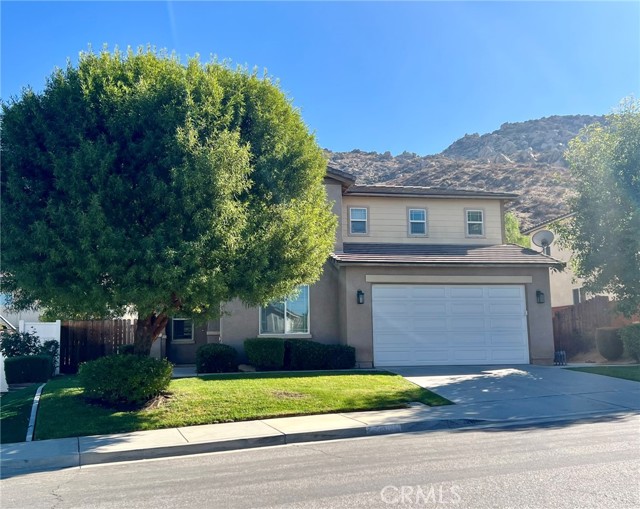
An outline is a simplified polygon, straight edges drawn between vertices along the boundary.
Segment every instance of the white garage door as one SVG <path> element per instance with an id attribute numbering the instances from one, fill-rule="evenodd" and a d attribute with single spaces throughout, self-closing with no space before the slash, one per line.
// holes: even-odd
<path id="1" fill-rule="evenodd" d="M 387 285 L 379 284 L 372 286 L 374 365 L 380 366 L 492 364 L 501 363 L 525 364 L 529 362 L 526 307 L 523 285 L 486 286 L 468 285 L 447 286 L 443 285 Z"/>

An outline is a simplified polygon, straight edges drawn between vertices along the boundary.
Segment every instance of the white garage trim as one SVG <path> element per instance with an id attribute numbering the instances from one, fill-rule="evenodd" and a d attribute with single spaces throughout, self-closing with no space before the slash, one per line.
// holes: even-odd
<path id="1" fill-rule="evenodd" d="M 373 342 L 374 366 L 501 364 L 529 364 L 527 315 L 524 285 L 429 285 L 407 284 L 373 284 L 372 290 Z"/>
<path id="2" fill-rule="evenodd" d="M 426 283 L 449 284 L 523 284 L 532 283 L 532 276 L 474 276 L 452 275 L 365 275 L 366 282 L 373 283 Z"/>

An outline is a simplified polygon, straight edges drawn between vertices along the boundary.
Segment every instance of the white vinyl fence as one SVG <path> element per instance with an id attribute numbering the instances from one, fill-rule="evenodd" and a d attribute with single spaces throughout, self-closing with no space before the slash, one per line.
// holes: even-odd
<path id="1" fill-rule="evenodd" d="M 8 385 L 6 381 L 6 379 L 4 367 L 4 357 L 1 352 L 0 355 L 0 392 L 5 393 L 3 392 L 8 392 Z"/>
<path id="2" fill-rule="evenodd" d="M 54 340 L 58 342 L 58 350 L 60 353 L 61 329 L 61 321 L 59 320 L 52 322 L 26 322 L 20 319 L 19 324 L 19 332 L 28 332 L 36 334 L 42 343 L 49 340 Z M 59 355 L 58 357 L 58 361 L 55 368 L 55 374 L 59 374 Z"/>

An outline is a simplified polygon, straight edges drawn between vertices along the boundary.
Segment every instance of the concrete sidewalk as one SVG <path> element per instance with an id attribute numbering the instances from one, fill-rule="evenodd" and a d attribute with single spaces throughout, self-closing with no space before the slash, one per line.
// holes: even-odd
<path id="1" fill-rule="evenodd" d="M 47 440 L 24 443 L 7 444 L 0 446 L 0 476 L 7 477 L 43 470 L 77 467 L 93 464 L 174 456 L 324 440 L 356 437 L 432 429 L 452 428 L 468 425 L 475 422 L 450 415 L 444 418 L 433 414 L 434 409 L 416 402 L 407 408 L 390 410 L 314 415 L 206 425 L 108 435 Z"/>

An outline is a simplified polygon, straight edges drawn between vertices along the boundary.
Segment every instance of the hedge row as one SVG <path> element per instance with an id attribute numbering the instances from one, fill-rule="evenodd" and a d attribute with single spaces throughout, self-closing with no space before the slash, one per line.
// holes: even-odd
<path id="1" fill-rule="evenodd" d="M 640 361 L 640 323 L 635 323 L 621 329 L 619 334 L 623 344 L 626 355 L 637 361 Z"/>
<path id="2" fill-rule="evenodd" d="M 352 346 L 340 345 L 327 345 L 304 339 L 258 338 L 251 338 L 244 341 L 245 352 L 250 364 L 261 370 L 295 370 L 348 369 L 355 367 L 355 350 Z"/>
<path id="3" fill-rule="evenodd" d="M 30 355 L 10 357 L 5 359 L 4 363 L 6 380 L 8 384 L 39 382 L 45 382 L 54 374 L 54 360 L 52 356 L 47 354 L 41 354 L 39 355 Z"/>

